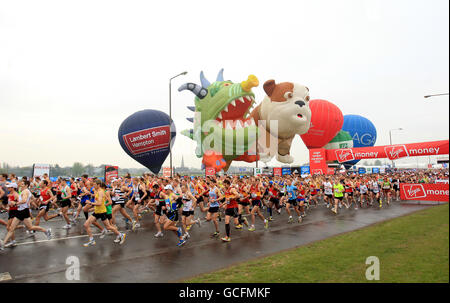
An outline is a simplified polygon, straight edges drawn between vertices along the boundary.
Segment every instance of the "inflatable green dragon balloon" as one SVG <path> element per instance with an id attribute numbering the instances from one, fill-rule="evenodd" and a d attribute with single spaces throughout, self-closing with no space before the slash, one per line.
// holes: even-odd
<path id="1" fill-rule="evenodd" d="M 248 79 L 239 83 L 234 83 L 223 78 L 223 69 L 221 69 L 214 83 L 210 83 L 201 71 L 200 77 L 201 85 L 193 83 L 185 83 L 178 89 L 179 91 L 188 90 L 195 94 L 195 107 L 187 106 L 190 110 L 195 112 L 194 118 L 187 118 L 193 125 L 193 129 L 185 130 L 181 133 L 197 142 L 196 155 L 202 158 L 202 168 L 213 167 L 217 173 L 221 170 L 227 171 L 232 161 L 240 161 L 253 162 L 259 160 L 259 156 L 249 150 L 254 150 L 258 129 L 253 119 L 249 114 L 255 102 L 255 96 L 251 89 L 259 85 L 258 79 L 253 75 L 248 76 Z"/>

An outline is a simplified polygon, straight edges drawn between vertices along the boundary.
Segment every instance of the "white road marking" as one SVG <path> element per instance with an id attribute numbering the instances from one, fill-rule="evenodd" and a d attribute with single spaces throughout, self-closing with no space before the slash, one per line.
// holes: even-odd
<path id="1" fill-rule="evenodd" d="M 5 273 L 0 273 L 0 282 L 5 281 L 12 280 L 12 278 L 10 274 L 8 273 L 10 272 L 3 272 Z"/>
<path id="2" fill-rule="evenodd" d="M 73 239 L 75 238 L 88 237 L 87 233 L 86 235 L 81 235 L 68 237 L 58 238 L 47 240 L 30 241 L 28 242 L 16 243 L 16 246 L 31 244 L 33 244 L 47 242 L 62 240 Z M 99 233 L 95 234 L 92 235 L 97 236 L 101 234 L 102 233 Z"/>

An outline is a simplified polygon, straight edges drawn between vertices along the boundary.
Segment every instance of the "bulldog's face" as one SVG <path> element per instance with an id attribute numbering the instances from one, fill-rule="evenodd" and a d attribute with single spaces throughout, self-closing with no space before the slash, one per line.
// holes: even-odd
<path id="1" fill-rule="evenodd" d="M 272 129 L 271 133 L 280 138 L 293 136 L 297 134 L 301 135 L 307 133 L 310 127 L 311 115 L 311 111 L 309 107 L 309 89 L 305 86 L 299 84 L 286 82 L 277 84 L 271 79 L 264 84 L 264 88 L 267 94 L 262 103 L 261 112 L 261 117 L 268 121 L 278 120 L 278 134 L 274 134 Z"/>

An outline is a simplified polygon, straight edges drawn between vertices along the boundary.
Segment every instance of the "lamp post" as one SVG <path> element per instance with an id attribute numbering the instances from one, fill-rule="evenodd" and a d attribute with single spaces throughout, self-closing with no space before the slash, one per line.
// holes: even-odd
<path id="1" fill-rule="evenodd" d="M 186 75 L 187 73 L 187 71 L 186 71 L 170 78 L 169 81 L 169 115 L 171 123 L 172 123 L 172 119 L 171 102 L 171 81 L 175 78 L 182 75 Z M 172 152 L 171 147 L 169 144 L 170 152 L 170 176 L 173 177 L 172 158 Z M 171 142 L 171 129 L 170 132 L 170 141 L 168 142 Z"/>
<path id="2" fill-rule="evenodd" d="M 392 145 L 392 139 L 391 132 L 395 130 L 403 130 L 402 128 L 399 128 L 395 129 L 390 129 L 389 131 L 390 145 Z M 392 162 L 392 168 L 393 168 L 395 167 L 394 160 L 390 161 Z"/>
<path id="3" fill-rule="evenodd" d="M 449 93 L 444 93 L 440 94 L 435 94 L 429 95 L 425 95 L 424 98 L 428 98 L 432 97 L 437 96 L 449 95 Z"/>

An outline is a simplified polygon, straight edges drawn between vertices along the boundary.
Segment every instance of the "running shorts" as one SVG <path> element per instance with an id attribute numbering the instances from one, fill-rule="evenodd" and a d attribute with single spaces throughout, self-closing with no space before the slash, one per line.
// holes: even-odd
<path id="1" fill-rule="evenodd" d="M 240 199 L 238 203 L 239 204 L 245 207 L 245 206 L 249 206 L 250 204 L 249 200 L 246 198 L 244 199 Z"/>
<path id="2" fill-rule="evenodd" d="M 225 210 L 225 215 L 227 216 L 231 216 L 235 218 L 239 217 L 238 216 L 238 208 L 229 208 Z"/>
<path id="3" fill-rule="evenodd" d="M 71 201 L 68 199 L 64 199 L 60 201 L 61 208 L 68 207 L 71 205 Z"/>
<path id="4" fill-rule="evenodd" d="M 279 201 L 280 202 L 278 198 L 272 197 L 271 197 L 269 201 L 276 205 L 279 205 Z"/>
<path id="5" fill-rule="evenodd" d="M 46 203 L 48 204 L 41 204 L 39 208 L 39 210 L 45 209 L 45 212 L 48 212 L 50 209 L 50 203 Z"/>
<path id="6" fill-rule="evenodd" d="M 30 218 L 30 210 L 28 208 L 21 210 L 17 210 L 15 217 L 21 221 L 22 221 L 27 218 Z"/>
<path id="7" fill-rule="evenodd" d="M 213 207 L 209 207 L 208 212 L 211 213 L 217 213 L 219 211 L 219 207 L 217 206 Z"/>
<path id="8" fill-rule="evenodd" d="M 295 207 L 296 205 L 297 207 L 297 201 L 294 199 L 290 199 L 292 200 L 288 200 L 287 203 L 288 203 Z"/>
<path id="9" fill-rule="evenodd" d="M 11 219 L 15 218 L 17 216 L 17 212 L 19 211 L 16 210 L 9 210 L 8 215 L 8 220 Z"/>
<path id="10" fill-rule="evenodd" d="M 252 202 L 252 206 L 254 207 L 256 206 L 261 207 L 261 200 L 255 199 L 253 199 Z"/>
<path id="11" fill-rule="evenodd" d="M 101 219 L 99 220 L 103 221 L 107 220 L 106 212 L 104 213 L 95 213 L 91 214 L 97 219 Z"/>
<path id="12" fill-rule="evenodd" d="M 166 215 L 168 219 L 174 222 L 177 222 L 178 220 L 178 211 L 169 211 L 171 212 L 167 212 Z"/>

